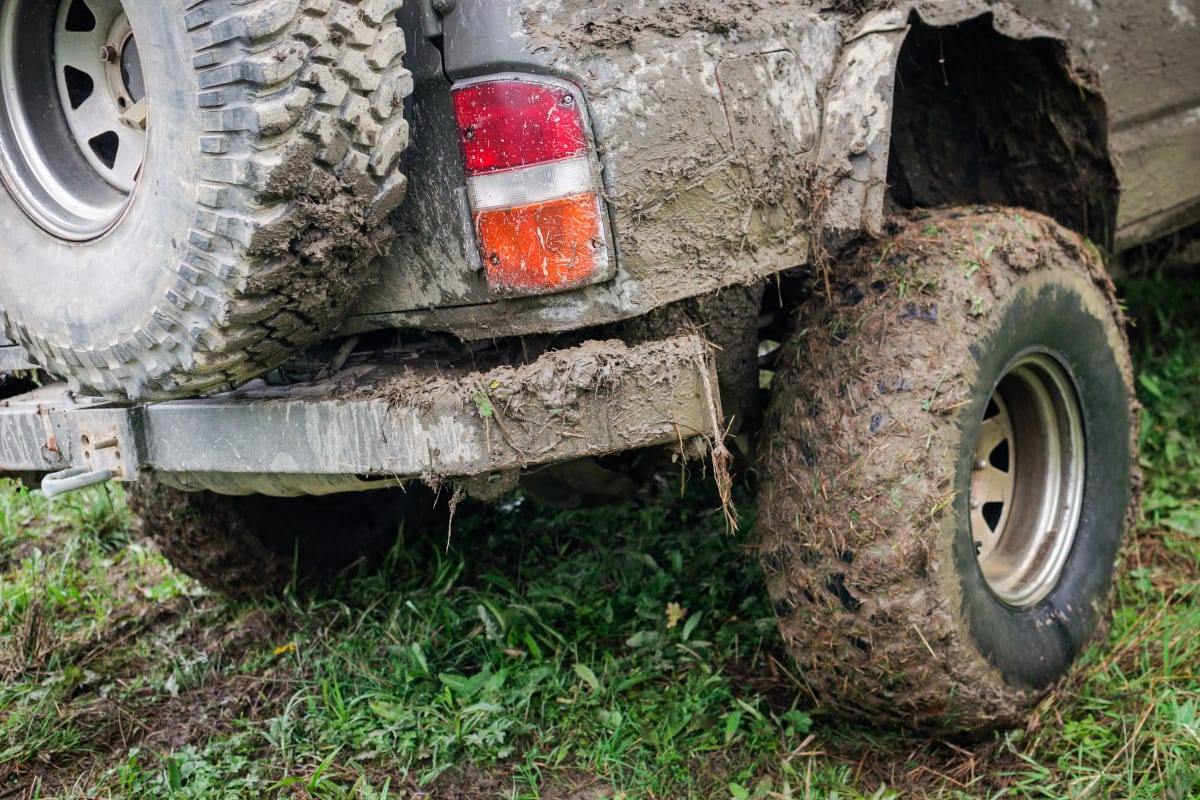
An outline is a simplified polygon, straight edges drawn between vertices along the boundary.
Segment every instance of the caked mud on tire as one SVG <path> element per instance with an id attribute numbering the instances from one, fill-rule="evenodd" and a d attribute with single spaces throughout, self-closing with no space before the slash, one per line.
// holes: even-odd
<path id="1" fill-rule="evenodd" d="M 323 496 L 271 497 L 261 495 L 227 496 L 206 491 L 185 492 L 164 485 L 152 478 L 144 478 L 127 488 L 128 502 L 144 535 L 154 541 L 170 562 L 210 588 L 236 599 L 276 594 L 291 584 L 333 577 L 356 565 L 377 566 L 396 543 L 401 524 L 408 535 L 432 525 L 444 531 L 435 508 L 435 495 L 425 486 L 414 483 L 404 487 Z"/>
<path id="2" fill-rule="evenodd" d="M 5 331 L 41 365 L 87 392 L 139 400 L 172 398 L 222 388 L 261 373 L 333 331 L 370 277 L 370 263 L 395 232 L 389 213 L 401 200 L 407 183 L 397 168 L 410 136 L 403 108 L 413 82 L 402 62 L 406 45 L 395 15 L 402 0 L 192 0 L 0 0 L 0 45 L 22 69 L 0 72 L 0 164 L 8 191 L 0 191 L 0 301 Z"/>
<path id="3" fill-rule="evenodd" d="M 782 355 L 761 446 L 759 553 L 784 639 L 798 663 L 800 677 L 820 702 L 857 716 L 939 731 L 975 732 L 1017 723 L 1079 656 L 1107 618 L 1114 565 L 1137 491 L 1131 370 L 1113 289 L 1093 248 L 1049 219 L 1013 210 L 980 209 L 918 214 L 896 221 L 892 237 L 864 246 L 836 267 L 833 298 L 815 297 L 798 314 L 796 333 Z M 1000 410 L 1011 423 L 997 435 Z"/>

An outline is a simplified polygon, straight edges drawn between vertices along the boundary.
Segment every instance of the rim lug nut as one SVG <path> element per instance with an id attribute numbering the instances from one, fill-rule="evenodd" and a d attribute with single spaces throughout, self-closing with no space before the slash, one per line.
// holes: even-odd
<path id="1" fill-rule="evenodd" d="M 115 60 L 118 56 L 117 50 L 112 44 L 107 44 L 100 48 L 99 56 L 101 61 L 105 63 L 109 63 Z"/>
<path id="2" fill-rule="evenodd" d="M 975 462 L 975 470 L 983 470 L 988 467 L 988 463 L 986 459 L 980 459 Z"/>

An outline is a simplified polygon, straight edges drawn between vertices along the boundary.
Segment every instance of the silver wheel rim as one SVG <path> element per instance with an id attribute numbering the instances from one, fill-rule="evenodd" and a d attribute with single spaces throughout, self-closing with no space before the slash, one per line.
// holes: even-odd
<path id="1" fill-rule="evenodd" d="M 975 445 L 970 494 L 970 526 L 979 566 L 989 588 L 1001 601 L 1016 607 L 1028 607 L 1041 601 L 1055 588 L 1074 544 L 1081 511 L 1086 464 L 1081 411 L 1073 383 L 1060 363 L 1045 353 L 1036 353 L 1017 358 L 997 384 L 984 415 Z"/>
<path id="2" fill-rule="evenodd" d="M 118 222 L 134 194 L 146 158 L 148 103 L 136 39 L 121 0 L 63 0 L 57 4 L 27 0 L 7 0 L 0 10 L 0 163 L 6 188 L 27 214 L 49 233 L 69 241 L 87 241 L 101 236 Z"/>

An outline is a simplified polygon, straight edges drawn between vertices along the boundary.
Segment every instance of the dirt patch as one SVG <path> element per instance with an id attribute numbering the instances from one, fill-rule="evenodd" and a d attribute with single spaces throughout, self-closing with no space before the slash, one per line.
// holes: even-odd
<path id="1" fill-rule="evenodd" d="M 80 777 L 95 776 L 126 761 L 134 747 L 156 752 L 174 752 L 189 745 L 200 748 L 213 739 L 236 732 L 246 721 L 267 719 L 278 715 L 296 688 L 285 679 L 272 680 L 270 674 L 257 676 L 225 676 L 199 688 L 163 698 L 162 693 L 148 690 L 138 696 L 118 701 L 111 698 L 75 699 L 56 723 L 84 732 L 71 753 L 48 753 L 31 760 L 16 760 L 0 766 L 0 794 L 22 800 L 60 795 L 78 787 Z"/>
<path id="2" fill-rule="evenodd" d="M 156 752 L 172 752 L 189 745 L 201 748 L 211 739 L 232 733 L 247 720 L 261 720 L 276 716 L 297 687 L 294 668 L 269 666 L 254 675 L 239 675 L 227 670 L 251 656 L 252 651 L 271 652 L 295 625 L 281 612 L 253 608 L 242 611 L 207 597 L 181 597 L 166 603 L 137 602 L 110 614 L 111 623 L 84 641 L 69 643 L 55 654 L 55 667 L 26 665 L 43 673 L 30 679 L 53 692 L 56 719 L 41 721 L 66 734 L 53 740 L 71 744 L 68 749 L 43 748 L 33 757 L 13 760 L 0 766 L 0 791 L 6 797 L 54 796 L 75 787 L 82 776 L 95 776 L 127 760 L 133 747 Z M 146 683 L 149 675 L 166 676 L 164 683 Z"/>
<path id="3" fill-rule="evenodd" d="M 410 781 L 408 787 L 414 797 L 441 800 L 489 800 L 493 798 L 510 796 L 519 791 L 515 764 L 499 764 L 485 771 L 476 767 L 451 770 L 429 785 L 421 787 Z M 537 796 L 546 800 L 609 800 L 617 795 L 610 782 L 597 775 L 580 771 L 563 770 L 539 786 Z"/>
<path id="4" fill-rule="evenodd" d="M 886 787 L 900 797 L 911 798 L 941 797 L 947 792 L 961 792 L 969 796 L 989 796 L 1008 787 L 1014 780 L 1003 775 L 1005 770 L 997 765 L 1003 746 L 1001 741 L 966 746 L 942 740 L 900 738 L 876 741 L 867 745 L 840 737 L 834 740 L 820 743 L 824 756 L 841 762 L 853 772 L 855 785 L 863 787 L 864 794 Z"/>

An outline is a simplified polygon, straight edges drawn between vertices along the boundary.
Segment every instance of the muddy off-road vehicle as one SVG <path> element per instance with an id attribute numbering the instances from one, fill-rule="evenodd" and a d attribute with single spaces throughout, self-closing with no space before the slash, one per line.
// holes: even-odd
<path id="1" fill-rule="evenodd" d="M 759 518 L 752 537 L 799 681 L 820 703 L 921 728 L 976 731 L 1015 723 L 1070 666 L 1105 621 L 1121 539 L 1137 503 L 1136 418 L 1122 315 L 1104 261 L 1200 220 L 1200 15 L 1195 1 L 660 0 L 0 0 L 0 298 L 5 334 L 0 466 L 56 494 L 108 480 L 131 481 L 130 502 L 167 555 L 185 570 L 233 595 L 276 588 L 386 550 L 401 523 L 418 528 L 434 496 L 494 498 L 515 486 L 551 504 L 589 503 L 637 491 L 662 458 L 699 458 L 727 500 L 730 468 L 757 472 Z"/>

